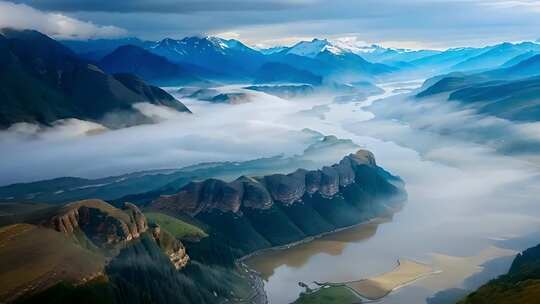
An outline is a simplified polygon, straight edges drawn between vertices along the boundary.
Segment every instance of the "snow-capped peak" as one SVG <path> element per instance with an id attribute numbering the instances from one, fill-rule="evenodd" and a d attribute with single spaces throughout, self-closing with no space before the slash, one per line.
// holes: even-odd
<path id="1" fill-rule="evenodd" d="M 360 40 L 356 37 L 344 37 L 331 40 L 323 39 L 314 39 L 311 41 L 303 41 L 296 44 L 289 49 L 288 53 L 308 57 L 314 57 L 322 52 L 327 51 L 335 55 L 341 55 L 349 53 L 358 55 L 383 53 L 389 51 L 393 51 L 401 53 L 411 51 L 404 49 L 390 49 L 374 44 L 368 44 L 365 42 Z"/>
<path id="2" fill-rule="evenodd" d="M 231 46 L 227 43 L 230 42 L 221 38 L 210 36 L 203 38 L 208 41 L 216 47 L 216 48 L 225 49 L 229 48 Z"/>
<path id="3" fill-rule="evenodd" d="M 400 53 L 410 52 L 412 50 L 406 49 L 402 49 L 388 48 L 375 44 L 369 44 L 353 36 L 354 37 L 345 37 L 337 38 L 331 42 L 340 48 L 359 55 L 369 53 L 383 53 L 388 51 L 392 51 Z"/>
<path id="4" fill-rule="evenodd" d="M 291 47 L 287 53 L 306 57 L 313 57 L 317 56 L 320 52 L 328 51 L 334 54 L 338 55 L 343 54 L 346 50 L 342 49 L 339 47 L 333 44 L 329 41 L 325 39 L 314 39 L 311 41 L 302 41 L 298 43 Z"/>
<path id="5" fill-rule="evenodd" d="M 268 55 L 281 52 L 287 49 L 289 49 L 289 47 L 284 46 L 280 46 L 270 47 L 268 48 L 263 46 L 263 47 L 256 46 L 255 49 L 261 53 L 267 55 Z"/>

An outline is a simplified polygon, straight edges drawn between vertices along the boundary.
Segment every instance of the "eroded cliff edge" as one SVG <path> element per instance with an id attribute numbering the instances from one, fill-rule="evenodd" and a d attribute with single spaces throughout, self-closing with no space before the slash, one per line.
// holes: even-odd
<path id="1" fill-rule="evenodd" d="M 275 174 L 258 177 L 243 176 L 230 182 L 214 179 L 191 182 L 172 195 L 163 195 L 151 203 L 148 208 L 160 212 L 175 216 L 190 217 L 206 228 L 211 236 L 197 243 L 187 243 L 188 248 L 206 263 L 232 264 L 235 258 L 239 258 L 261 249 L 293 243 L 314 236 L 367 221 L 377 217 L 390 216 L 399 208 L 406 198 L 403 182 L 377 165 L 374 155 L 366 150 L 361 150 L 346 156 L 336 164 L 316 170 L 299 169 L 289 174 Z M 206 252 L 217 252 L 221 253 L 212 255 Z"/>
<path id="2" fill-rule="evenodd" d="M 11 300 L 23 294 L 37 294 L 30 300 L 41 299 L 47 295 L 70 294 L 74 297 L 94 289 L 99 291 L 95 296 L 106 295 L 110 303 L 136 303 L 150 299 L 155 303 L 175 302 L 190 303 L 241 302 L 250 299 L 255 303 L 265 303 L 263 284 L 256 275 L 237 263 L 239 259 L 263 249 L 290 244 L 379 217 L 390 216 L 399 208 L 406 197 L 402 181 L 378 166 L 372 153 L 362 150 L 345 157 L 335 164 L 316 170 L 299 169 L 289 174 L 274 174 L 257 177 L 242 176 L 230 182 L 214 179 L 191 182 L 172 195 L 163 195 L 143 208 L 129 203 L 116 202 L 115 206 L 100 200 L 86 200 L 70 203 L 48 212 L 37 222 L 13 225 L 0 231 L 3 240 L 14 243 L 0 250 L 0 256 L 8 259 L 23 272 L 29 267 L 37 270 L 44 263 L 51 264 L 25 282 L 18 282 L 1 298 Z M 182 238 L 179 231 L 193 226 L 204 232 L 200 239 Z M 34 252 L 31 265 L 18 258 L 21 252 Z M 66 288 L 56 282 L 76 284 Z"/>

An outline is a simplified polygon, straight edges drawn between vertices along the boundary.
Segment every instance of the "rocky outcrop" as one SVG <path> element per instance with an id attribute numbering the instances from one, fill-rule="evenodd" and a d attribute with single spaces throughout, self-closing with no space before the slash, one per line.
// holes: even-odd
<path id="1" fill-rule="evenodd" d="M 189 260 L 189 256 L 182 242 L 177 239 L 165 230 L 162 230 L 158 224 L 152 224 L 150 228 L 150 232 L 157 243 L 163 251 L 169 258 L 177 270 L 181 269 L 186 266 Z"/>
<path id="2" fill-rule="evenodd" d="M 83 232 L 90 241 L 100 248 L 107 249 L 113 249 L 126 242 L 139 238 L 145 231 L 149 230 L 155 240 L 172 262 L 176 269 L 181 269 L 188 263 L 189 257 L 183 244 L 168 232 L 161 229 L 156 223 L 149 227 L 145 217 L 138 207 L 130 203 L 125 203 L 121 209 L 115 207 L 101 200 L 85 200 L 68 204 L 61 209 L 60 212 L 51 219 L 50 224 L 58 231 L 63 232 L 70 236 L 74 235 L 79 231 Z"/>
<path id="3" fill-rule="evenodd" d="M 101 200 L 84 200 L 65 205 L 50 221 L 55 230 L 71 235 L 75 234 L 78 231 L 82 231 L 97 247 L 110 247 L 137 238 L 148 229 L 146 219 L 140 210 L 134 205 L 129 203 L 125 203 L 123 209 L 119 209 Z"/>
<path id="4" fill-rule="evenodd" d="M 193 182 L 183 187 L 177 194 L 160 197 L 151 204 L 152 208 L 186 213 L 192 216 L 204 211 L 215 210 L 238 213 L 242 207 L 256 209 L 268 209 L 275 203 L 290 205 L 300 201 L 305 194 L 312 195 L 319 193 L 322 197 L 330 198 L 338 194 L 341 187 L 346 187 L 355 182 L 356 178 L 356 169 L 360 166 L 376 166 L 375 158 L 371 152 L 364 150 L 345 156 L 339 163 L 316 170 L 309 171 L 301 169 L 289 174 L 276 174 L 253 178 L 243 176 L 232 182 L 226 182 L 215 179 L 210 179 L 200 182 Z"/>
<path id="5" fill-rule="evenodd" d="M 267 209 L 271 207 L 273 202 L 270 194 L 264 185 L 254 178 L 250 177 L 242 176 L 237 181 L 242 183 L 244 187 L 244 194 L 242 198 L 242 205 L 249 208 L 258 209 Z"/>
<path id="6" fill-rule="evenodd" d="M 237 180 L 230 183 L 215 179 L 208 179 L 202 182 L 193 182 L 187 185 L 177 194 L 169 196 L 162 196 L 156 204 L 165 209 L 180 205 L 183 212 L 190 214 L 196 214 L 202 211 L 213 209 L 218 209 L 224 212 L 236 212 L 239 210 L 244 190 L 243 182 Z"/>
<path id="7" fill-rule="evenodd" d="M 264 178 L 264 182 L 274 201 L 278 201 L 284 204 L 289 205 L 301 199 L 305 192 L 306 188 L 305 184 L 306 176 L 307 171 L 300 169 L 293 173 L 285 175 L 281 174 L 277 174 L 266 176 Z"/>
<path id="8" fill-rule="evenodd" d="M 282 98 L 288 99 L 300 97 L 304 97 L 315 93 L 313 86 L 309 85 L 302 84 L 300 85 L 261 85 L 251 86 L 245 87 L 245 89 L 263 92 L 272 95 Z"/>
<path id="9" fill-rule="evenodd" d="M 223 93 L 216 96 L 209 100 L 210 101 L 214 103 L 220 103 L 235 104 L 239 104 L 248 103 L 253 101 L 253 96 L 249 94 L 243 93 Z"/>

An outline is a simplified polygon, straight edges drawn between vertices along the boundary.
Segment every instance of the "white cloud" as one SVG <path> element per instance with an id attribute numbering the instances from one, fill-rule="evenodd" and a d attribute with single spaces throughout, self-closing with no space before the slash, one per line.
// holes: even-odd
<path id="1" fill-rule="evenodd" d="M 43 127 L 27 124 L 19 124 L 7 130 L 0 132 L 0 149 L 2 153 L 0 160 L 0 184 L 66 176 L 99 177 L 150 169 L 175 168 L 203 162 L 224 161 L 241 161 L 279 155 L 289 156 L 300 153 L 315 140 L 312 133 L 302 131 L 304 126 L 296 124 L 296 118 L 288 115 L 310 108 L 319 101 L 289 101 L 259 92 L 226 88 L 227 92 L 235 92 L 239 90 L 253 95 L 253 102 L 239 105 L 216 104 L 183 98 L 182 100 L 194 113 L 190 115 L 171 111 L 165 108 L 141 103 L 134 106 L 140 112 L 158 122 L 157 124 L 143 125 L 108 131 L 98 124 L 73 119 L 58 123 L 51 127 Z M 130 119 L 119 114 L 113 119 Z M 344 155 L 338 155 L 330 164 Z"/>
<path id="2" fill-rule="evenodd" d="M 91 22 L 86 22 L 58 13 L 51 13 L 38 10 L 24 4 L 16 4 L 4 1 L 0 1 L 0 27 L 9 27 L 19 29 L 32 29 L 37 30 L 55 38 L 64 39 L 78 39 L 116 37 L 124 35 L 127 33 L 124 29 L 114 26 L 105 26 L 97 25 Z"/>
<path id="3" fill-rule="evenodd" d="M 532 0 L 504 0 L 500 1 L 494 1 L 492 2 L 490 1 L 483 4 L 485 5 L 501 9 L 513 9 L 520 8 L 527 9 L 540 12 L 540 2 L 539 2 L 535 0 L 531 1 Z"/>

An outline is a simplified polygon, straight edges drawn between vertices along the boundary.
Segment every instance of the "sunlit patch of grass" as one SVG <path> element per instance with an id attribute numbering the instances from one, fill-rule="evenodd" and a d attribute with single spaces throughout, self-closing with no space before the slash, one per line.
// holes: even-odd
<path id="1" fill-rule="evenodd" d="M 149 212 L 144 214 L 149 222 L 158 224 L 161 227 L 166 230 L 174 236 L 179 239 L 187 239 L 191 240 L 204 238 L 208 236 L 203 230 L 198 227 L 174 217 L 162 213 L 156 212 Z"/>

